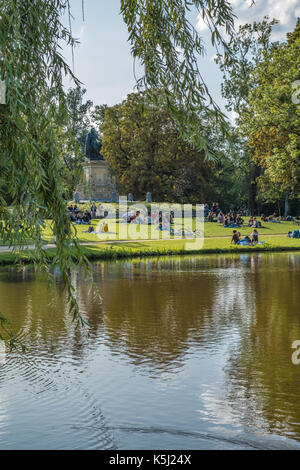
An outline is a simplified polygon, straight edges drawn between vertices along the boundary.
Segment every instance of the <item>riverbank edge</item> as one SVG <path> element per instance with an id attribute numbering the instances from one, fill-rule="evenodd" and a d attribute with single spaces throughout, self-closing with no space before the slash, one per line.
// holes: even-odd
<path id="1" fill-rule="evenodd" d="M 100 249 L 92 245 L 82 247 L 84 255 L 91 261 L 96 261 L 128 259 L 154 257 L 173 256 L 207 255 L 220 254 L 258 253 L 276 252 L 278 253 L 287 252 L 300 251 L 300 246 L 289 247 L 283 246 L 278 246 L 274 247 L 270 246 L 238 247 L 234 246 L 226 248 L 205 248 L 198 250 L 172 249 L 173 248 L 163 249 L 142 249 L 116 248 L 111 245 L 110 248 Z M 20 264 L 34 264 L 37 259 L 32 256 L 33 251 L 25 250 L 21 252 L 8 252 L 0 253 L 0 266 L 4 266 Z M 48 259 L 52 260 L 56 253 L 54 248 L 47 249 Z M 74 251 L 74 264 L 78 261 Z"/>

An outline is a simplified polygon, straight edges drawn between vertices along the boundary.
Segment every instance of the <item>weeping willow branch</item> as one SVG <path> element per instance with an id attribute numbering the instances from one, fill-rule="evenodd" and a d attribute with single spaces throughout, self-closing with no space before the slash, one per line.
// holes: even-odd
<path id="1" fill-rule="evenodd" d="M 70 271 L 75 257 L 79 265 L 87 267 L 88 263 L 80 248 L 66 212 L 63 190 L 62 174 L 63 156 L 72 151 L 75 145 L 71 138 L 66 138 L 66 131 L 70 119 L 63 84 L 64 75 L 69 75 L 78 86 L 79 82 L 61 54 L 63 44 L 71 47 L 74 68 L 73 49 L 76 43 L 71 30 L 71 10 L 69 0 L 0 0 L 0 80 L 6 83 L 6 104 L 0 107 L 0 240 L 20 246 L 26 244 L 28 239 L 33 240 L 35 247 L 33 258 L 49 275 L 54 264 L 58 265 L 65 283 L 70 311 L 75 319 L 84 324 L 76 300 L 75 289 L 70 280 Z M 153 99 L 162 92 L 166 102 L 183 135 L 195 146 L 206 149 L 208 156 L 210 149 L 206 138 L 199 131 L 199 112 L 212 113 L 226 131 L 226 123 L 223 115 L 211 96 L 199 70 L 198 59 L 206 52 L 201 37 L 188 19 L 190 8 L 194 6 L 203 13 L 210 25 L 212 43 L 223 45 L 226 54 L 226 44 L 220 32 L 223 27 L 230 37 L 233 29 L 233 16 L 230 1 L 210 0 L 121 0 L 121 13 L 127 26 L 133 57 L 143 65 L 146 74 L 139 81 L 139 85 L 154 91 Z M 50 262 L 43 247 L 42 232 L 45 218 L 52 218 L 57 247 L 55 258 Z M 65 27 L 61 20 L 67 11 L 70 27 Z M 82 0 L 82 13 L 84 21 L 84 1 Z"/>
<path id="2" fill-rule="evenodd" d="M 166 103 L 178 125 L 183 136 L 195 147 L 206 150 L 207 156 L 211 155 L 209 144 L 206 138 L 199 131 L 198 125 L 200 112 L 212 115 L 220 124 L 221 129 L 225 134 L 228 129 L 225 117 L 213 99 L 199 69 L 199 61 L 205 54 L 205 47 L 203 41 L 198 32 L 188 18 L 191 7 L 195 8 L 207 22 L 210 30 L 212 44 L 216 47 L 223 46 L 225 56 L 228 52 L 227 42 L 220 33 L 224 30 L 229 38 L 234 34 L 234 17 L 230 1 L 200 0 L 121 0 L 121 12 L 128 29 L 131 51 L 134 58 L 139 60 L 144 69 L 144 76 L 138 80 L 137 85 L 138 90 L 159 90 L 164 93 Z"/>
<path id="3" fill-rule="evenodd" d="M 70 272 L 75 257 L 79 265 L 88 267 L 88 263 L 80 247 L 67 216 L 61 177 L 64 153 L 70 151 L 72 143 L 66 137 L 65 132 L 69 119 L 63 82 L 63 76 L 70 75 L 77 85 L 79 82 L 61 55 L 61 46 L 63 42 L 73 48 L 75 42 L 70 31 L 62 24 L 61 19 L 69 2 L 62 0 L 0 0 L 0 79 L 6 82 L 6 104 L 0 106 L 0 239 L 13 245 L 20 246 L 27 244 L 28 239 L 33 240 L 35 248 L 32 258 L 49 274 L 54 264 L 59 267 L 66 291 L 71 314 L 83 324 L 75 296 L 75 291 L 70 279 Z M 50 261 L 43 247 L 42 232 L 45 218 L 52 218 L 57 247 L 55 258 Z"/>

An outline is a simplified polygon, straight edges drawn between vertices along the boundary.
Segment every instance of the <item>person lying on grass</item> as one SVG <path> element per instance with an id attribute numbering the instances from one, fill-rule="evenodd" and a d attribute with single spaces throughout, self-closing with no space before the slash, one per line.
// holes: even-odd
<path id="1" fill-rule="evenodd" d="M 298 230 L 294 230 L 294 232 L 289 231 L 287 236 L 290 238 L 295 238 L 300 239 L 300 231 Z"/>
<path id="2" fill-rule="evenodd" d="M 238 242 L 238 245 L 248 246 L 252 246 L 253 244 L 253 243 L 250 238 L 249 236 L 245 236 L 243 239 Z"/>
<path id="3" fill-rule="evenodd" d="M 108 231 L 108 225 L 106 221 L 103 221 L 100 226 L 99 230 L 97 231 L 96 232 L 93 226 L 91 226 L 87 229 L 89 230 L 83 231 L 83 233 L 96 234 L 103 233 L 107 233 Z"/>

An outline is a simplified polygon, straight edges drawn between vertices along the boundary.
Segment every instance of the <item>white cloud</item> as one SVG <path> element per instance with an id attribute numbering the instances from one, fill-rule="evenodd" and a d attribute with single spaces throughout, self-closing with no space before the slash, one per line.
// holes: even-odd
<path id="1" fill-rule="evenodd" d="M 208 26 L 203 19 L 202 15 L 199 13 L 197 17 L 197 22 L 196 27 L 198 31 L 203 31 L 209 28 L 208 27 Z"/>
<path id="2" fill-rule="evenodd" d="M 283 39 L 286 33 L 293 30 L 295 26 L 297 18 L 299 15 L 300 10 L 299 5 L 299 0 L 256 0 L 253 6 L 249 7 L 249 2 L 245 2 L 244 0 L 231 0 L 232 6 L 233 4 L 235 14 L 237 15 L 236 26 L 247 23 L 251 23 L 254 21 L 261 21 L 264 16 L 269 16 L 271 20 L 274 18 L 280 21 L 279 25 L 274 28 L 273 33 L 273 39 Z"/>
<path id="3" fill-rule="evenodd" d="M 235 23 L 236 27 L 246 23 L 251 23 L 255 21 L 261 21 L 264 16 L 268 16 L 272 19 L 275 18 L 281 23 L 273 29 L 273 39 L 283 39 L 288 31 L 292 31 L 300 14 L 299 0 L 256 0 L 254 5 L 251 6 L 252 2 L 251 0 L 231 0 L 232 7 L 237 17 Z M 207 29 L 207 25 L 204 21 L 200 13 L 197 18 L 197 22 L 196 26 L 199 31 L 204 31 Z"/>

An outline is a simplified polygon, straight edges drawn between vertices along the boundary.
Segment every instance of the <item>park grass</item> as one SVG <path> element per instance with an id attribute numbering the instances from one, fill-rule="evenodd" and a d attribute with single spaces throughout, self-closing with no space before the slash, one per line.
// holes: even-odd
<path id="1" fill-rule="evenodd" d="M 192 255 L 227 253 L 251 253 L 272 251 L 276 252 L 300 250 L 300 239 L 290 239 L 285 236 L 272 237 L 272 236 L 261 237 L 266 243 L 262 245 L 246 246 L 239 246 L 231 244 L 229 238 L 215 238 L 205 239 L 202 247 L 197 246 L 194 240 L 179 240 L 139 241 L 111 242 L 95 244 L 81 247 L 84 253 L 90 260 L 112 260 L 126 258 L 130 258 L 154 256 L 181 255 Z M 0 253 L 0 265 L 6 265 L 20 262 L 26 264 L 32 262 L 32 257 L 30 251 L 21 251 Z M 47 251 L 49 259 L 54 257 L 56 250 L 52 248 Z M 75 249 L 74 251 L 74 262 L 76 262 Z"/>
<path id="2" fill-rule="evenodd" d="M 264 222 L 263 227 L 257 229 L 260 235 L 271 235 L 286 234 L 290 231 L 294 232 L 293 231 L 300 228 L 296 223 L 283 221 L 285 222 L 276 223 Z M 232 228 L 226 228 L 219 224 L 210 222 L 205 222 L 205 237 L 228 236 L 232 235 Z M 248 222 L 249 218 L 248 217 L 244 217 L 245 224 L 236 230 L 240 231 L 243 236 L 252 234 L 253 228 L 245 226 Z"/>
<path id="3" fill-rule="evenodd" d="M 88 225 L 73 225 L 73 230 L 77 235 L 79 241 L 84 243 L 91 242 L 95 242 L 111 240 L 125 240 L 135 238 L 142 240 L 146 240 L 151 238 L 151 227 L 146 225 L 129 224 L 119 223 L 119 219 L 107 219 L 110 234 L 95 234 L 83 233 L 88 229 Z M 287 235 L 288 232 L 296 229 L 300 229 L 299 225 L 291 222 L 283 222 L 279 223 L 265 223 L 263 227 L 258 229 L 260 236 L 265 235 Z M 204 227 L 204 237 L 231 237 L 233 228 L 226 228 L 217 223 L 205 222 Z M 44 241 L 48 243 L 53 241 L 53 233 L 51 227 L 51 221 L 47 220 L 45 223 L 45 228 L 43 234 Z M 242 236 L 250 235 L 254 229 L 246 226 L 238 228 Z M 195 228 L 195 220 L 188 219 L 185 228 L 188 230 Z M 174 230 L 180 230 L 182 224 L 179 219 L 175 219 L 174 224 Z M 92 219 L 91 224 L 96 231 L 98 226 L 102 221 Z M 155 238 L 159 237 L 159 232 L 154 230 Z M 245 223 L 248 223 L 248 218 L 245 218 Z M 130 229 L 133 233 L 130 237 Z"/>
<path id="4" fill-rule="evenodd" d="M 83 243 L 96 242 L 110 240 L 125 240 L 135 238 L 142 240 L 147 240 L 150 238 L 159 238 L 159 231 L 154 229 L 151 236 L 151 227 L 146 225 L 129 224 L 125 224 L 114 218 L 110 218 L 105 220 L 107 221 L 110 234 L 95 234 L 83 233 L 88 229 L 88 225 L 72 225 L 73 233 L 77 235 L 79 241 Z M 300 228 L 296 223 L 291 222 L 271 223 L 265 222 L 263 227 L 258 229 L 259 235 L 286 235 L 289 231 L 293 231 Z M 205 222 L 204 227 L 204 237 L 231 237 L 233 228 L 226 228 L 219 224 L 210 222 Z M 53 243 L 54 239 L 53 237 L 52 224 L 52 220 L 45 220 L 45 227 L 43 230 L 43 241 L 46 243 Z M 250 235 L 253 229 L 246 226 L 250 218 L 244 217 L 245 225 L 238 228 L 242 236 Z M 187 219 L 185 222 L 185 230 L 191 230 L 196 228 L 196 224 L 195 219 Z M 174 231 L 182 229 L 182 222 L 179 218 L 174 220 Z M 91 223 L 95 231 L 100 229 L 101 220 L 92 220 Z M 0 240 L 0 246 L 8 246 L 10 243 Z M 28 245 L 32 244 L 32 240 L 27 240 Z M 162 236 L 167 236 L 164 232 Z M 133 234 L 129 235 L 132 230 Z"/>

